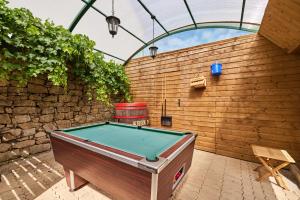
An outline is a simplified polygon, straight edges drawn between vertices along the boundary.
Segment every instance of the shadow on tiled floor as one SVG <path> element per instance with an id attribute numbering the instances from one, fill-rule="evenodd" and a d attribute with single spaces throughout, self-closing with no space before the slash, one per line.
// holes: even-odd
<path id="1" fill-rule="evenodd" d="M 34 199 L 44 192 L 50 188 L 64 177 L 64 174 L 61 166 L 54 161 L 51 151 L 34 156 L 30 156 L 23 158 L 18 159 L 0 167 L 1 176 L 0 189 L 0 200 L 30 200 Z"/>
<path id="2" fill-rule="evenodd" d="M 217 199 L 226 200 L 246 200 L 250 199 L 267 200 L 300 200 L 300 191 L 296 185 L 291 180 L 285 179 L 291 191 L 282 190 L 276 183 L 274 179 L 260 183 L 255 180 L 257 174 L 253 170 L 257 164 L 201 151 L 195 150 L 192 166 L 186 177 L 174 193 L 173 200 L 213 200 Z M 108 200 L 111 199 L 101 193 L 97 188 L 90 184 L 75 192 L 70 192 L 63 177 L 63 172 L 62 167 L 53 160 L 52 153 L 48 152 L 39 155 L 17 160 L 0 168 L 3 173 L 0 185 L 0 200 L 8 200 L 13 199 L 30 200 L 34 199 L 39 200 L 53 200 L 57 199 L 74 200 L 91 200 L 95 199 L 100 200 Z"/>

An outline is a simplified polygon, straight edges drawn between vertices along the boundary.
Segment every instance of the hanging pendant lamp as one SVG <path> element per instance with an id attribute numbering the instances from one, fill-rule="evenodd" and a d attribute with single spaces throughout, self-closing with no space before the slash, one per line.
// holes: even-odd
<path id="1" fill-rule="evenodd" d="M 119 24 L 120 26 L 120 19 L 114 16 L 114 0 L 112 0 L 112 15 L 107 17 L 106 16 L 106 20 L 108 24 L 109 33 L 112 35 L 113 38 L 115 34 L 116 36 L 118 29 Z"/>
<path id="2" fill-rule="evenodd" d="M 150 55 L 153 59 L 156 57 L 157 53 L 158 47 L 157 48 L 154 44 L 154 24 L 155 16 L 150 17 L 152 18 L 153 22 L 153 42 L 151 47 L 149 47 Z"/>

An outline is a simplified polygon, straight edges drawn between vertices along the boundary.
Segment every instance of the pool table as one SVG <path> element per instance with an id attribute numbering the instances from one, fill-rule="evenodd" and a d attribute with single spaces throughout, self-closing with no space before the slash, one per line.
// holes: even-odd
<path id="1" fill-rule="evenodd" d="M 167 200 L 187 172 L 191 165 L 195 140 L 195 134 L 137 126 L 108 122 L 90 125 L 52 131 L 50 134 L 50 138 L 55 160 L 63 166 L 65 172 L 67 184 L 72 191 L 77 189 L 90 182 L 106 194 L 114 199 L 129 200 Z"/>

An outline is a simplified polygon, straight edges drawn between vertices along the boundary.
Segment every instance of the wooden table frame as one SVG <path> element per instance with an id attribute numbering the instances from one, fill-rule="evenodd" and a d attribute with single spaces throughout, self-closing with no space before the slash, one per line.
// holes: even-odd
<path id="1" fill-rule="evenodd" d="M 262 181 L 273 175 L 278 185 L 287 190 L 289 190 L 280 173 L 279 170 L 287 166 L 291 163 L 295 163 L 294 159 L 289 155 L 287 151 L 268 147 L 264 147 L 255 145 L 251 145 L 254 154 L 262 164 L 263 165 L 259 166 L 254 170 L 259 172 L 259 176 L 256 181 Z M 273 166 L 271 162 L 273 160 L 277 162 L 281 162 L 281 164 L 276 165 L 278 166 Z M 267 170 L 266 172 L 262 172 L 263 169 Z"/>

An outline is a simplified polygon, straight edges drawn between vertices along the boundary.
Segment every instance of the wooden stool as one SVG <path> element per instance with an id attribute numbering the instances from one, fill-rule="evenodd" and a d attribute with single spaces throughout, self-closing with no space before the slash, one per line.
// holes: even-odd
<path id="1" fill-rule="evenodd" d="M 257 181 L 261 181 L 266 179 L 270 176 L 274 177 L 278 185 L 282 187 L 287 190 L 289 190 L 286 184 L 282 178 L 282 175 L 280 174 L 279 170 L 287 166 L 291 163 L 295 163 L 295 160 L 289 155 L 287 151 L 283 150 L 266 147 L 254 145 L 251 145 L 254 154 L 259 160 L 262 164 L 263 165 L 258 167 L 254 170 L 259 172 L 259 178 L 257 178 Z M 273 166 L 271 162 L 273 159 L 273 161 L 281 162 L 282 163 L 277 166 Z M 262 171 L 265 170 L 264 172 Z"/>

